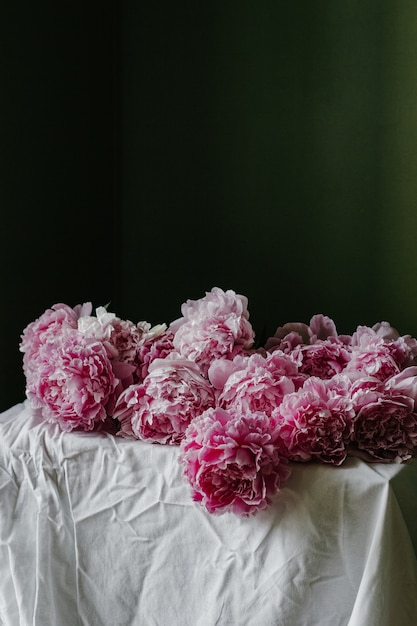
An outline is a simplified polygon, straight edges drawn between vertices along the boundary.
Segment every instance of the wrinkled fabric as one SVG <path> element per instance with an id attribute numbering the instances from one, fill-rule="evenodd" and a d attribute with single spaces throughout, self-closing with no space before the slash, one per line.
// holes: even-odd
<path id="1" fill-rule="evenodd" d="M 24 403 L 0 414 L 0 625 L 5 626 L 303 626 L 415 626 L 417 609 L 417 464 L 368 464 L 358 458 L 350 458 L 339 468 L 321 464 L 292 464 L 292 474 L 269 508 L 248 519 L 228 513 L 216 517 L 191 500 L 190 489 L 182 477 L 177 447 L 125 439 L 102 433 L 61 432 L 57 425 L 46 423 Z"/>

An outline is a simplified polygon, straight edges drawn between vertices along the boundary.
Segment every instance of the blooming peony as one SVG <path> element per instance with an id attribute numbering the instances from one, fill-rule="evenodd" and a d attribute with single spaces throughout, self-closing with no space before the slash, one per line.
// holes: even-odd
<path id="1" fill-rule="evenodd" d="M 313 376 L 325 379 L 329 379 L 342 372 L 349 362 L 351 355 L 349 348 L 341 342 L 332 337 L 331 339 L 318 340 L 314 343 L 307 345 L 300 345 L 294 348 L 290 353 L 299 366 L 300 372 L 309 376 Z"/>
<path id="2" fill-rule="evenodd" d="M 168 326 L 123 320 L 99 306 L 93 315 L 91 302 L 73 307 L 58 302 L 23 330 L 19 347 L 22 354 L 28 402 L 47 420 L 65 430 L 98 430 L 155 443 L 180 445 L 179 459 L 195 499 L 211 513 L 232 512 L 246 517 L 266 507 L 290 473 L 290 461 L 318 461 L 340 466 L 349 453 L 371 462 L 404 462 L 417 454 L 417 340 L 409 335 L 401 336 L 387 321 L 370 326 L 358 326 L 352 335 L 339 335 L 332 319 L 320 314 L 312 316 L 308 325 L 300 322 L 283 324 L 264 345 L 255 345 L 246 296 L 215 287 L 198 300 L 187 300 L 181 307 L 182 316 Z"/>
<path id="3" fill-rule="evenodd" d="M 339 465 L 344 461 L 347 455 L 347 448 L 352 436 L 355 413 L 350 394 L 350 380 L 342 374 L 330 380 L 324 381 L 316 377 L 309 377 L 300 390 L 285 396 L 278 408 L 273 411 L 272 415 L 280 423 L 280 436 L 284 447 L 290 459 L 296 461 L 309 461 L 314 459 L 327 463 Z"/>
<path id="4" fill-rule="evenodd" d="M 360 374 L 365 377 L 370 376 L 383 381 L 400 372 L 400 367 L 394 357 L 391 347 L 380 340 L 363 347 L 356 346 L 352 347 L 351 356 L 350 360 L 346 366 L 346 373 Z"/>
<path id="5" fill-rule="evenodd" d="M 117 418 L 121 424 L 120 435 L 125 436 L 132 436 L 139 439 L 160 443 L 178 444 L 182 438 L 187 427 L 191 420 L 208 408 L 214 405 L 214 392 L 210 384 L 201 374 L 197 365 L 185 359 L 167 358 L 154 360 L 149 367 L 149 372 L 142 384 L 132 385 L 122 392 L 117 401 L 113 417 Z"/>
<path id="6" fill-rule="evenodd" d="M 56 336 L 54 341 L 45 343 L 40 347 L 37 362 L 37 370 L 30 375 L 27 382 L 27 395 L 33 406 L 42 410 L 42 414 L 47 421 L 58 423 L 62 430 L 67 431 L 77 428 L 92 430 L 97 423 L 105 421 L 107 415 L 106 406 L 118 383 L 118 379 L 114 375 L 106 350 L 101 342 L 84 336 L 75 329 Z"/>
<path id="7" fill-rule="evenodd" d="M 268 418 L 262 412 L 242 413 L 233 409 L 227 410 L 218 407 L 209 409 L 193 420 L 188 427 L 181 443 L 179 460 L 183 467 L 184 475 L 192 487 L 193 499 L 203 505 L 209 513 L 223 513 L 229 511 L 245 517 L 266 508 L 271 498 L 280 490 L 282 483 L 290 476 L 290 468 L 287 459 L 281 455 L 276 444 L 279 436 L 279 428 L 276 420 Z"/>
<path id="8" fill-rule="evenodd" d="M 173 333 L 169 330 L 165 324 L 156 325 L 152 327 L 147 322 L 140 322 L 137 327 L 141 330 L 141 337 L 137 347 L 136 356 L 136 376 L 140 382 L 144 380 L 148 373 L 150 364 L 156 359 L 160 359 L 168 357 L 174 351 L 173 342 Z"/>
<path id="9" fill-rule="evenodd" d="M 286 323 L 282 326 L 278 327 L 273 337 L 269 337 L 264 347 L 269 351 L 280 350 L 286 352 L 290 352 L 298 346 L 306 346 L 314 343 L 319 340 L 322 341 L 332 338 L 337 338 L 345 344 L 347 338 L 343 336 L 338 336 L 334 321 L 330 318 L 321 314 L 316 314 L 311 319 L 309 325 L 301 322 Z"/>
<path id="10" fill-rule="evenodd" d="M 384 389 L 392 395 L 405 395 L 411 397 L 414 402 L 414 409 L 417 410 L 417 366 L 411 366 L 404 369 L 399 373 L 384 381 Z"/>
<path id="11" fill-rule="evenodd" d="M 40 348 L 47 343 L 53 342 L 56 336 L 68 329 L 76 329 L 79 317 L 83 315 L 89 315 L 92 307 L 91 303 L 86 303 L 83 305 L 78 305 L 73 308 L 63 303 L 57 303 L 45 311 L 39 318 L 27 325 L 22 334 L 19 347 L 20 351 L 24 353 L 23 362 L 23 368 L 25 375 L 32 370 L 36 370 L 36 364 Z"/>
<path id="12" fill-rule="evenodd" d="M 417 354 L 417 340 L 408 335 L 400 336 L 398 332 L 386 322 L 381 322 L 372 327 L 364 326 L 358 326 L 352 337 L 351 343 L 352 349 L 352 358 L 347 369 L 351 371 L 357 371 L 367 375 L 375 376 L 381 380 L 385 380 L 398 373 L 404 368 L 412 365 L 415 361 Z"/>
<path id="13" fill-rule="evenodd" d="M 277 351 L 264 357 L 256 353 L 246 357 L 236 356 L 232 362 L 222 360 L 214 361 L 208 372 L 209 378 L 219 390 L 217 405 L 226 408 L 234 408 L 242 412 L 253 412 L 260 411 L 270 416 L 274 408 L 278 406 L 286 394 L 293 392 L 301 385 L 305 378 L 299 374 L 297 366 L 292 357 Z M 224 379 L 221 378 L 224 372 Z"/>
<path id="14" fill-rule="evenodd" d="M 376 378 L 358 379 L 352 386 L 352 397 L 357 414 L 353 442 L 358 451 L 352 448 L 352 453 L 364 453 L 367 460 L 398 462 L 406 461 L 413 456 L 417 448 L 417 367 L 413 366 L 406 369 L 382 382 Z"/>
<path id="15" fill-rule="evenodd" d="M 181 309 L 183 317 L 170 324 L 170 330 L 174 333 L 173 344 L 175 349 L 183 357 L 195 361 L 200 367 L 205 375 L 212 361 L 217 358 L 232 358 L 238 353 L 253 346 L 254 332 L 249 320 L 249 314 L 247 308 L 247 299 L 231 290 L 225 292 L 219 288 L 213 288 L 206 296 L 196 301 L 189 300 L 183 304 Z"/>
<path id="16" fill-rule="evenodd" d="M 379 461 L 402 462 L 412 457 L 417 448 L 417 415 L 414 410 L 414 403 L 411 397 L 402 395 L 394 396 L 387 394 L 380 393 L 375 395 L 373 401 L 369 400 L 359 411 L 355 424 L 354 442 L 359 450 L 365 451 L 375 460 Z"/>

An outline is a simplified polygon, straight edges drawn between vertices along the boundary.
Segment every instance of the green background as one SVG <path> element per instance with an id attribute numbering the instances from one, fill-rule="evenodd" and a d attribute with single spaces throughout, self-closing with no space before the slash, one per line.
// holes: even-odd
<path id="1" fill-rule="evenodd" d="M 348 1 L 166 2 L 104 2 L 3 3 L 0 10 L 0 201 L 2 221 L 0 234 L 1 324 L 0 411 L 24 399 L 24 383 L 18 346 L 22 329 L 55 302 L 106 304 L 121 317 L 158 323 L 177 318 L 183 301 L 198 298 L 215 285 L 247 295 L 252 323 L 259 339 L 287 321 L 308 321 L 316 312 L 331 315 L 341 333 L 353 332 L 356 326 L 388 320 L 403 334 L 417 335 L 415 275 L 417 268 L 417 4 L 411 1 Z"/>

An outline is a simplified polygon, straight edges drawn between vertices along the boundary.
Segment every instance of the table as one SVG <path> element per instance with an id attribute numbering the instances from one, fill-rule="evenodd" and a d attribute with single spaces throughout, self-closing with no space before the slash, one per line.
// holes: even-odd
<path id="1" fill-rule="evenodd" d="M 212 516 L 191 499 L 189 486 L 184 480 L 177 460 L 179 448 L 125 439 L 105 433 L 62 433 L 22 402 L 0 415 L 0 625 L 5 626 L 332 626 L 416 626 L 417 617 L 417 461 L 404 465 L 372 464 L 350 457 L 340 468 L 318 464 L 293 464 L 292 475 L 269 508 L 248 519 L 229 514 Z"/>

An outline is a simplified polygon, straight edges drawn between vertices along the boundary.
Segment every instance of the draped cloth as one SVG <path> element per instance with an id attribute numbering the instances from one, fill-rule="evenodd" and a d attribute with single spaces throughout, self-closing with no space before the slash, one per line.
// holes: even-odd
<path id="1" fill-rule="evenodd" d="M 25 401 L 0 415 L 0 626 L 324 626 L 416 626 L 417 609 L 417 460 L 403 465 L 372 463 L 349 457 L 342 466 L 292 463 L 292 474 L 268 509 L 246 519 L 231 514 L 211 515 L 193 500 L 178 462 L 178 448 L 122 438 L 104 433 L 61 432 L 57 426 L 46 423 Z"/>

